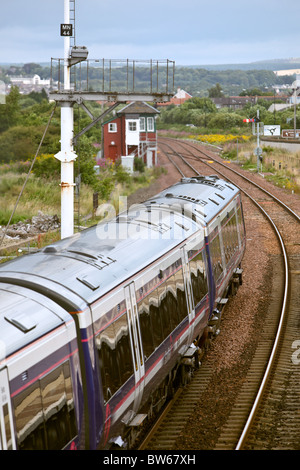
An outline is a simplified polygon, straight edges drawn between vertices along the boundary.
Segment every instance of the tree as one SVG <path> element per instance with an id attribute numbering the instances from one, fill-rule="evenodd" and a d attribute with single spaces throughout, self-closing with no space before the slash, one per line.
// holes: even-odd
<path id="1" fill-rule="evenodd" d="M 207 98 L 193 97 L 185 102 L 181 107 L 183 109 L 198 109 L 203 111 L 204 112 L 216 112 L 217 109 L 215 105 L 211 99 Z"/>
<path id="2" fill-rule="evenodd" d="M 95 151 L 90 141 L 87 136 L 82 136 L 79 141 L 76 147 L 77 158 L 75 161 L 75 166 L 74 170 L 76 175 L 80 173 L 81 177 L 81 181 L 86 184 L 91 186 L 96 191 L 98 190 L 99 180 L 94 170 L 95 163 L 94 153 Z"/>
<path id="3" fill-rule="evenodd" d="M 221 85 L 218 83 L 216 83 L 216 85 L 208 90 L 209 96 L 211 98 L 216 98 L 223 97 L 224 95 Z"/>
<path id="4" fill-rule="evenodd" d="M 20 109 L 20 95 L 18 87 L 12 86 L 11 90 L 9 94 L 6 98 L 6 103 L 0 106 L 0 133 L 6 130 L 10 127 L 18 123 L 18 117 Z"/>
<path id="5" fill-rule="evenodd" d="M 223 111 L 225 112 L 220 112 L 215 114 L 210 117 L 208 124 L 210 128 L 216 128 L 225 130 L 229 130 L 233 128 L 234 127 L 240 127 L 242 124 L 242 120 L 240 115 L 236 113 Z"/>

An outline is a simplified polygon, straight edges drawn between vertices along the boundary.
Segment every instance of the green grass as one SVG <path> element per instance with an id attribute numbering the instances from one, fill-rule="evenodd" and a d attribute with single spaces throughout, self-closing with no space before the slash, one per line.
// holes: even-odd
<path id="1" fill-rule="evenodd" d="M 40 211 L 45 214 L 54 215 L 60 215 L 61 197 L 61 189 L 58 180 L 40 178 L 36 177 L 32 174 L 29 178 L 21 196 L 11 223 L 16 223 L 21 220 L 30 219 Z M 3 175 L 0 167 L 0 225 L 6 225 L 13 211 L 23 187 L 27 175 L 19 175 L 11 172 Z M 84 214 L 92 209 L 92 190 L 82 184 L 81 197 L 81 208 Z"/>
<path id="2" fill-rule="evenodd" d="M 28 180 L 18 204 L 14 215 L 12 219 L 11 224 L 30 219 L 40 211 L 48 215 L 53 215 L 57 214 L 60 218 L 61 206 L 61 190 L 58 178 L 44 178 L 31 174 Z M 14 171 L 7 171 L 7 164 L 5 169 L 0 167 L 0 225 L 5 226 L 8 222 L 24 184 L 26 178 L 26 174 L 20 174 Z M 132 176 L 118 172 L 112 191 L 109 196 L 105 201 L 99 198 L 99 204 L 105 202 L 109 202 L 116 205 L 119 196 L 128 196 L 140 188 L 148 186 L 165 171 L 163 167 L 158 167 L 151 169 L 146 169 L 141 173 L 136 173 Z M 85 184 L 81 184 L 80 193 L 80 213 L 81 217 L 85 217 L 89 215 L 93 212 L 93 189 L 89 186 Z M 75 223 L 77 223 L 77 214 L 75 214 Z"/>
<path id="3" fill-rule="evenodd" d="M 1 209 L 0 207 L 0 226 L 6 226 L 11 216 L 12 211 L 8 211 L 7 209 Z M 11 224 L 15 224 L 19 222 L 20 221 L 24 221 L 31 217 L 29 216 L 31 215 L 25 216 L 27 215 L 14 214 L 11 221 Z"/>

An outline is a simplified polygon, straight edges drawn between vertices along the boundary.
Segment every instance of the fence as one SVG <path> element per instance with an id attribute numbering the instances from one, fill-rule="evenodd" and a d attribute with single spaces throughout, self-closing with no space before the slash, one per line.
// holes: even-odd
<path id="1" fill-rule="evenodd" d="M 71 69 L 71 89 L 75 92 L 125 93 L 158 93 L 170 94 L 174 92 L 175 69 L 175 62 L 169 59 L 163 60 L 147 60 L 149 61 L 125 59 L 126 60 L 109 59 L 91 60 L 89 59 L 72 66 Z M 64 59 L 60 59 L 51 58 L 51 91 L 63 91 L 64 87 Z"/>

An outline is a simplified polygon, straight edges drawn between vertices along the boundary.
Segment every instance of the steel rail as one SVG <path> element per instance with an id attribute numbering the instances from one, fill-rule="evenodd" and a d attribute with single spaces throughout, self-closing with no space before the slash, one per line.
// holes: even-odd
<path id="1" fill-rule="evenodd" d="M 269 221 L 273 228 L 278 238 L 282 251 L 284 263 L 284 280 L 285 284 L 282 304 L 279 322 L 275 339 L 265 372 L 255 399 L 252 408 L 235 449 L 236 450 L 241 450 L 245 442 L 263 396 L 269 378 L 271 373 L 274 362 L 278 349 L 280 339 L 282 334 L 285 317 L 287 310 L 287 306 L 289 286 L 290 282 L 289 277 L 289 271 L 288 258 L 283 239 L 275 223 L 269 215 L 257 201 L 244 190 L 232 181 L 259 209 Z M 241 177 L 267 194 L 280 204 L 294 216 L 300 223 L 300 217 L 280 200 L 263 188 L 235 170 L 209 156 L 212 160 Z M 208 162 L 201 162 L 212 168 L 213 168 Z M 213 169 L 223 176 L 224 176 L 220 171 Z M 202 150 L 197 150 L 199 151 L 207 156 Z M 200 173 L 194 169 L 194 170 L 198 175 Z M 181 155 L 180 158 L 185 159 Z"/>
<path id="2" fill-rule="evenodd" d="M 275 196 L 265 189 L 258 184 L 248 178 L 244 175 L 240 173 L 236 170 L 229 167 L 223 163 L 217 160 L 213 157 L 202 150 L 198 149 L 188 142 L 184 142 L 180 141 L 176 143 L 178 143 L 188 146 L 199 152 L 203 154 L 208 158 L 223 167 L 236 174 L 251 184 L 255 186 L 262 191 L 275 200 L 283 207 L 287 210 L 300 222 L 300 216 L 297 214 L 289 207 Z M 207 162 L 202 161 L 202 163 L 210 167 L 212 166 Z M 199 159 L 200 161 L 200 157 L 196 155 L 192 155 L 195 157 Z M 179 156 L 183 159 L 185 157 Z M 198 173 L 194 168 L 194 172 L 195 170 L 199 175 L 199 171 Z M 189 167 L 193 168 L 190 164 Z M 172 140 L 171 138 L 168 139 Z M 218 172 L 221 174 L 223 173 Z M 164 144 L 163 141 L 162 144 Z"/>

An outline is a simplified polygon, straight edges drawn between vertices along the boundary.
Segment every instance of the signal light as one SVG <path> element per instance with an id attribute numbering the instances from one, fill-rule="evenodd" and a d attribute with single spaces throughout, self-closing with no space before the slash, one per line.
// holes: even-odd
<path id="1" fill-rule="evenodd" d="M 246 123 L 252 122 L 257 123 L 255 122 L 259 122 L 261 121 L 257 118 L 253 118 L 251 119 L 243 119 L 243 122 L 248 122 Z"/>

